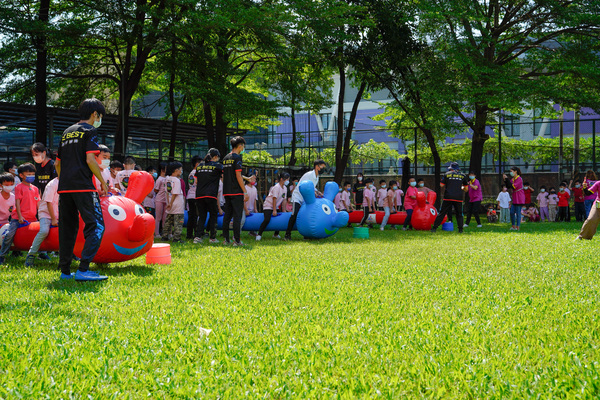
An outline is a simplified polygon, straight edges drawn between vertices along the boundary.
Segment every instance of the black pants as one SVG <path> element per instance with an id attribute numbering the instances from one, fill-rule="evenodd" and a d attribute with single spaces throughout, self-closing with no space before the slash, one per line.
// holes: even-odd
<path id="1" fill-rule="evenodd" d="M 568 207 L 564 206 L 566 207 L 558 207 L 559 211 L 558 212 L 557 220 L 555 221 L 559 222 L 561 221 L 564 222 L 568 222 Z"/>
<path id="2" fill-rule="evenodd" d="M 370 207 L 368 206 L 363 206 L 363 218 L 361 221 L 360 226 L 362 226 L 367 222 L 370 212 Z"/>
<path id="3" fill-rule="evenodd" d="M 403 224 L 404 229 L 405 228 L 409 226 L 411 226 L 412 228 L 411 222 L 413 211 L 413 209 L 407 209 L 406 211 L 407 215 Z"/>
<path id="4" fill-rule="evenodd" d="M 216 239 L 216 230 L 218 214 L 218 210 L 217 199 L 215 198 L 204 197 L 204 198 L 195 199 L 195 204 L 197 208 L 198 221 L 196 228 L 196 237 L 202 238 L 204 234 L 206 226 L 206 230 L 210 235 L 210 239 Z M 209 217 L 208 224 L 206 224 L 207 215 L 209 212 Z"/>
<path id="5" fill-rule="evenodd" d="M 584 202 L 576 202 L 574 203 L 575 211 L 575 215 L 576 221 L 581 222 L 585 221 L 586 218 L 585 213 L 585 206 Z"/>
<path id="6" fill-rule="evenodd" d="M 198 230 L 198 221 L 197 204 L 196 206 L 197 200 L 195 199 L 188 199 L 188 214 L 186 239 L 192 239 L 197 236 Z"/>
<path id="7" fill-rule="evenodd" d="M 261 236 L 268 225 L 272 217 L 273 211 L 273 210 L 264 209 L 263 212 L 264 218 L 262 223 L 259 229 L 258 235 Z M 275 231 L 274 234 L 275 236 L 279 235 L 279 231 Z"/>
<path id="8" fill-rule="evenodd" d="M 59 203 L 59 266 L 63 274 L 69 275 L 71 262 L 73 257 L 73 252 L 79 228 L 79 218 L 80 214 L 85 226 L 83 232 L 85 241 L 80 260 L 79 270 L 83 272 L 87 271 L 100 246 L 103 235 L 105 229 L 99 197 L 97 192 L 78 192 L 74 193 L 61 193 Z"/>
<path id="9" fill-rule="evenodd" d="M 438 215 L 435 220 L 433 228 L 437 229 L 442 222 L 444 217 L 453 209 L 456 214 L 457 223 L 459 232 L 462 232 L 463 228 L 462 202 L 456 201 L 452 201 L 444 200 L 442 203 L 441 209 Z"/>
<path id="10" fill-rule="evenodd" d="M 301 205 L 301 203 L 294 202 L 293 205 L 293 210 L 289 220 L 288 225 L 286 232 L 285 237 L 289 238 L 291 237 L 291 233 L 296 222 L 298 213 L 300 209 Z"/>
<path id="11" fill-rule="evenodd" d="M 478 225 L 481 225 L 481 221 L 480 218 L 479 213 L 481 206 L 481 201 L 476 201 L 474 202 L 469 202 L 467 206 L 466 226 L 467 225 L 469 225 L 472 216 L 474 216 L 476 221 Z"/>
<path id="12" fill-rule="evenodd" d="M 225 196 L 224 216 L 223 221 L 223 235 L 226 241 L 228 242 L 230 238 L 229 233 L 229 224 L 233 218 L 233 234 L 235 242 L 241 242 L 241 223 L 242 215 L 244 212 L 244 195 Z"/>

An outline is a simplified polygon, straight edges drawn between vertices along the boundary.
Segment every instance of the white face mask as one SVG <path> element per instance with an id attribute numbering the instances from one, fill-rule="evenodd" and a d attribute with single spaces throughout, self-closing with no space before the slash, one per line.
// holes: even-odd
<path id="1" fill-rule="evenodd" d="M 357 178 L 360 183 L 363 179 L 363 177 L 359 177 Z"/>
<path id="2" fill-rule="evenodd" d="M 15 187 L 15 185 L 8 186 L 4 186 L 4 184 L 2 187 L 4 191 L 9 193 L 13 191 Z"/>
<path id="3" fill-rule="evenodd" d="M 45 157 L 41 155 L 36 155 L 38 156 L 33 156 L 34 162 L 40 164 L 43 162 Z"/>
<path id="4" fill-rule="evenodd" d="M 109 168 L 110 164 L 110 159 L 105 159 L 101 160 L 101 168 L 105 169 L 108 168 Z"/>
<path id="5" fill-rule="evenodd" d="M 285 186 L 288 186 L 289 184 L 289 180 L 286 180 L 284 183 Z"/>
<path id="6" fill-rule="evenodd" d="M 94 121 L 93 126 L 97 129 L 101 126 L 102 122 L 102 118 L 101 117 L 99 121 Z"/>
<path id="7" fill-rule="evenodd" d="M 544 193 L 546 190 L 545 189 L 541 189 L 540 192 Z"/>
<path id="8" fill-rule="evenodd" d="M 386 185 L 384 184 L 380 186 L 383 188 L 386 188 Z"/>

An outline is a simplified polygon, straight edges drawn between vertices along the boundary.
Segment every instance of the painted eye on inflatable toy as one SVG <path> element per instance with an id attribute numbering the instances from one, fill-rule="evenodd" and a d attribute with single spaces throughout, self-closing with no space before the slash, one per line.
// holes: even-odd
<path id="1" fill-rule="evenodd" d="M 435 216 L 437 213 L 435 209 L 434 208 L 430 208 L 430 210 L 431 214 Z"/>
<path id="2" fill-rule="evenodd" d="M 322 207 L 323 212 L 327 215 L 330 215 L 331 214 L 331 210 L 329 206 L 325 204 L 323 204 Z"/>
<path id="3" fill-rule="evenodd" d="M 135 208 L 135 213 L 136 215 L 140 215 L 144 214 L 145 210 L 144 212 L 143 206 L 142 208 L 140 205 L 137 205 Z"/>
<path id="4" fill-rule="evenodd" d="M 125 211 L 122 207 L 112 204 L 114 205 L 109 205 L 108 210 L 109 215 L 114 219 L 118 221 L 123 221 L 125 220 L 127 216 Z"/>

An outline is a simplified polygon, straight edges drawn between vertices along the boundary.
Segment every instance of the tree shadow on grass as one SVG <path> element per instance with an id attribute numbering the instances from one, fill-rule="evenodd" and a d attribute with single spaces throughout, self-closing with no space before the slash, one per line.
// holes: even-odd
<path id="1" fill-rule="evenodd" d="M 94 270 L 110 277 L 114 277 L 128 275 L 132 275 L 144 277 L 153 275 L 155 270 L 151 267 L 146 265 L 124 265 L 121 263 L 117 264 L 101 264 L 93 266 Z"/>

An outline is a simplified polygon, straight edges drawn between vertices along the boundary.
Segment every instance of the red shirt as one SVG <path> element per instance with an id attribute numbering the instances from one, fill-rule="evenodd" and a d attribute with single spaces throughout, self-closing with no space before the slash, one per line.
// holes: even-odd
<path id="1" fill-rule="evenodd" d="M 37 221 L 36 216 L 40 199 L 39 191 L 37 187 L 33 185 L 27 185 L 21 182 L 15 189 L 15 200 L 20 202 L 20 209 L 23 219 L 29 222 L 33 222 Z M 13 219 L 17 220 L 18 218 L 17 212 L 15 207 L 11 215 Z"/>
<path id="2" fill-rule="evenodd" d="M 571 190 L 573 194 L 574 200 L 575 202 L 579 203 L 583 203 L 584 201 L 584 196 L 583 189 L 581 188 L 577 188 L 573 187 Z"/>
<path id="3" fill-rule="evenodd" d="M 531 203 L 531 194 L 533 190 L 530 188 L 526 189 L 523 190 L 523 191 L 525 195 L 525 204 L 527 204 L 527 205 Z"/>
<path id="4" fill-rule="evenodd" d="M 558 203 L 558 207 L 568 207 L 569 205 L 569 201 L 570 195 L 566 192 L 558 192 L 557 195 L 559 199 Z"/>

